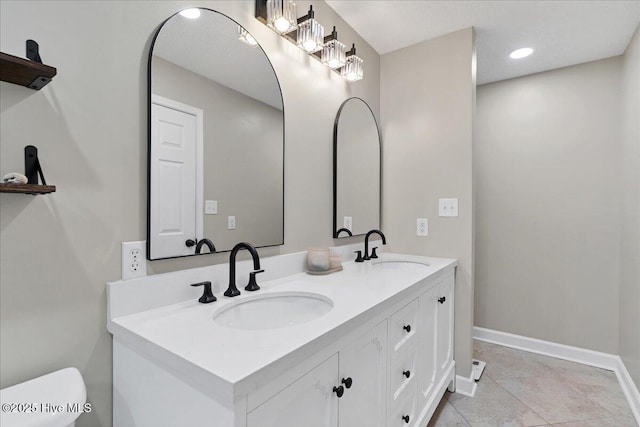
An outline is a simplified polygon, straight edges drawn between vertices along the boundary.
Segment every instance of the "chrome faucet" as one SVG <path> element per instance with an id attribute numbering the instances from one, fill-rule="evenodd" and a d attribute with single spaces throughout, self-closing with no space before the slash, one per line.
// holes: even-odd
<path id="1" fill-rule="evenodd" d="M 248 291 L 254 291 L 260 289 L 255 280 L 255 275 L 265 271 L 261 269 L 259 255 L 253 246 L 248 243 L 242 242 L 235 245 L 231 252 L 229 266 L 230 264 L 229 285 L 228 289 L 223 294 L 228 297 L 234 297 L 240 295 L 240 291 L 236 287 L 235 269 L 236 255 L 242 249 L 247 249 L 250 253 L 253 259 L 254 271 L 250 273 L 250 278 L 249 282 L 245 288 Z"/>
<path id="2" fill-rule="evenodd" d="M 365 244 L 363 261 L 369 260 L 372 258 L 377 258 L 377 254 L 376 256 L 375 251 L 376 248 L 373 248 L 372 253 L 370 256 L 368 249 L 369 245 L 369 239 L 372 234 L 378 234 L 382 239 L 383 246 L 384 245 L 386 245 L 386 238 L 384 234 L 379 230 L 374 229 L 369 231 L 366 235 L 365 240 Z"/>
<path id="3" fill-rule="evenodd" d="M 206 238 L 204 238 L 198 241 L 196 246 L 195 251 L 196 254 L 200 254 L 203 246 L 205 245 L 209 248 L 209 252 L 211 253 L 216 252 L 216 249 L 212 241 Z"/>

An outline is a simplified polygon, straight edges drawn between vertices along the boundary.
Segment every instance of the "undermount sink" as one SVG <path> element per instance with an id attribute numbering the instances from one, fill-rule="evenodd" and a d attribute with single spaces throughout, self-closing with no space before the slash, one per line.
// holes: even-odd
<path id="1" fill-rule="evenodd" d="M 377 266 L 379 265 L 384 266 L 399 266 L 403 264 L 411 264 L 420 265 L 428 267 L 431 265 L 426 262 L 417 261 L 413 260 L 393 259 L 379 259 L 375 261 L 372 261 L 372 265 Z"/>
<path id="2" fill-rule="evenodd" d="M 278 329 L 305 323 L 325 315 L 333 308 L 333 302 L 328 298 L 320 294 L 305 292 L 279 292 L 252 296 L 231 305 L 222 308 L 214 313 L 213 321 L 222 326 L 230 328 L 252 330 Z"/>

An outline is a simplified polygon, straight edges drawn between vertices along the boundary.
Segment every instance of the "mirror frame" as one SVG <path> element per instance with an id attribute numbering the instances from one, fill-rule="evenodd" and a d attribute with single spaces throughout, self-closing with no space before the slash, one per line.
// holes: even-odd
<path id="1" fill-rule="evenodd" d="M 230 252 L 233 248 L 211 252 L 205 252 L 197 254 L 181 255 L 159 258 L 151 258 L 151 157 L 151 148 L 152 144 L 151 137 L 152 116 L 151 112 L 152 108 L 152 61 L 154 48 L 158 37 L 165 24 L 183 10 L 191 9 L 191 6 L 177 11 L 162 21 L 153 34 L 149 49 L 147 64 L 147 162 L 147 208 L 146 241 L 146 260 L 151 261 L 169 259 L 182 258 Z M 284 245 L 285 221 L 285 182 L 286 140 L 285 136 L 286 132 L 285 110 L 284 99 L 280 82 L 278 76 L 271 60 L 262 47 L 259 42 L 256 47 L 263 53 L 273 72 L 279 90 L 282 103 L 282 154 L 283 158 L 282 177 L 282 234 L 280 242 L 270 245 L 255 246 L 255 248 L 274 247 Z M 195 8 L 212 12 L 221 15 L 246 30 L 246 28 L 234 19 L 223 13 L 207 7 L 193 7 Z"/>
<path id="2" fill-rule="evenodd" d="M 364 99 L 355 96 L 346 99 L 340 106 L 337 113 L 334 121 L 333 140 L 333 232 L 332 234 L 334 239 L 339 239 L 365 235 L 367 233 L 356 234 L 352 234 L 345 236 L 338 236 L 337 211 L 337 182 L 338 142 L 338 129 L 340 116 L 343 109 L 348 102 L 355 99 L 360 101 L 369 109 L 375 124 L 378 137 L 379 162 L 378 166 L 379 174 L 379 195 L 378 212 L 379 220 L 378 229 L 380 229 L 382 222 L 382 140 L 378 123 L 374 113 L 369 105 Z"/>

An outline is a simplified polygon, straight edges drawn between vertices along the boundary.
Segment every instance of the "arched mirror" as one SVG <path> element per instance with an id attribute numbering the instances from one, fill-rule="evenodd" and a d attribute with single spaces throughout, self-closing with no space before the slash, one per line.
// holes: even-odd
<path id="1" fill-rule="evenodd" d="M 334 225 L 333 238 L 341 238 L 364 234 L 370 230 L 380 228 L 381 145 L 378 127 L 372 111 L 368 104 L 362 99 L 355 97 L 346 100 L 339 109 L 334 123 Z"/>
<path id="2" fill-rule="evenodd" d="M 147 253 L 150 260 L 195 255 L 198 241 L 209 239 L 217 252 L 228 251 L 238 242 L 245 241 L 257 247 L 283 245 L 284 165 L 284 116 L 282 95 L 275 72 L 265 53 L 249 33 L 236 22 L 224 15 L 209 9 L 197 8 L 175 14 L 163 23 L 156 34 L 149 57 L 149 114 L 148 221 Z M 202 254 L 209 252 L 209 247 L 200 245 Z"/>

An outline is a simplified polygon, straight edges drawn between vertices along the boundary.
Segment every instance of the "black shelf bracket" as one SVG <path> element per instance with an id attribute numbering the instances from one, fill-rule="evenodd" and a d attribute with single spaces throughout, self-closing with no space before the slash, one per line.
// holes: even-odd
<path id="1" fill-rule="evenodd" d="M 42 185 L 47 185 L 43 173 L 38 157 L 37 150 L 35 146 L 30 145 L 25 147 L 25 175 L 28 180 L 28 184 L 33 184 L 38 185 L 38 175 L 42 181 Z"/>

